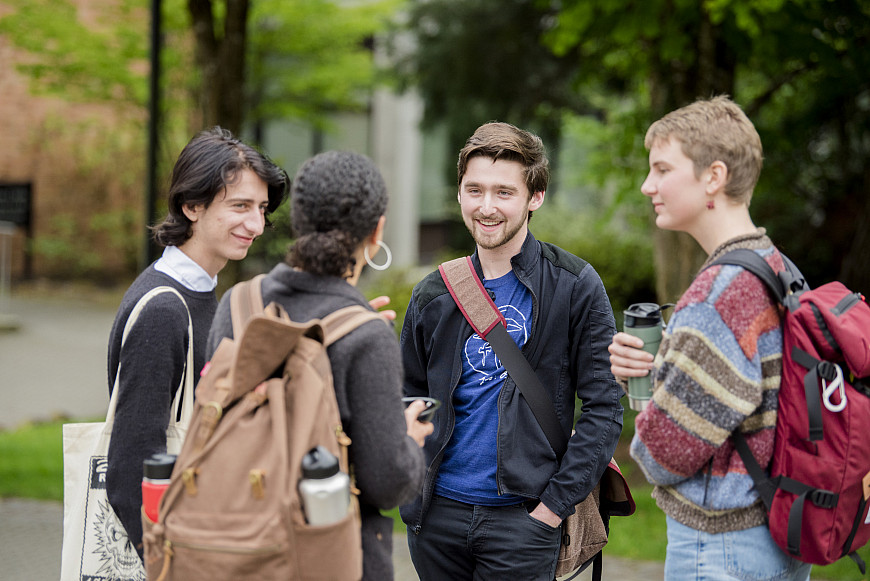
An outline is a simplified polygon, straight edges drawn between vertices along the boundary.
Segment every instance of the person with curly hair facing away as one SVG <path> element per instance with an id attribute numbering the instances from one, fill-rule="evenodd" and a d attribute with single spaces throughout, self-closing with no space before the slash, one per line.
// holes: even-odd
<path id="1" fill-rule="evenodd" d="M 425 437 L 432 432 L 432 424 L 416 420 L 425 405 L 417 401 L 404 411 L 401 399 L 402 366 L 397 337 L 390 324 L 376 319 L 365 323 L 328 347 L 337 401 L 344 430 L 352 440 L 348 455 L 358 487 L 362 521 L 363 579 L 373 581 L 392 580 L 392 519 L 380 513 L 412 499 L 421 486 L 425 470 L 422 448 Z M 291 223 L 296 239 L 284 261 L 275 266 L 261 282 L 263 304 L 279 303 L 293 320 L 299 322 L 323 318 L 336 310 L 356 304 L 372 308 L 356 286 L 365 264 L 383 268 L 370 260 L 381 249 L 388 198 L 384 180 L 372 160 L 360 154 L 330 151 L 306 160 L 294 178 L 291 196 Z M 230 308 L 231 289 L 221 298 L 209 337 L 207 353 L 213 353 L 222 339 L 233 336 Z"/>

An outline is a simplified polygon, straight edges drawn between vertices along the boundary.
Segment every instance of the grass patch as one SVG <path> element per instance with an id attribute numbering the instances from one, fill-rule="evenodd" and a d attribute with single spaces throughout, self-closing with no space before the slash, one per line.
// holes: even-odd
<path id="1" fill-rule="evenodd" d="M 58 421 L 38 424 L 28 424 L 11 431 L 0 431 L 0 498 L 13 497 L 63 501 L 62 425 L 67 422 Z M 640 471 L 627 457 L 625 432 L 616 455 L 621 468 L 629 480 L 638 511 L 630 517 L 612 517 L 611 522 L 611 535 L 605 551 L 608 555 L 647 561 L 664 561 L 666 545 L 666 527 L 664 514 L 659 510 L 651 496 L 652 487 L 641 479 Z M 813 566 L 812 581 L 859 581 L 865 578 L 850 559 L 846 558 L 828 566 Z M 394 531 L 406 532 L 397 508 L 385 513 L 394 518 Z M 870 544 L 857 552 L 866 562 L 870 563 Z M 626 413 L 626 432 L 633 430 L 633 414 Z"/>
<path id="2" fill-rule="evenodd" d="M 608 543 L 604 549 L 607 554 L 633 559 L 649 561 L 664 561 L 667 540 L 665 516 L 663 512 L 659 510 L 651 496 L 652 486 L 648 485 L 640 487 L 632 485 L 632 493 L 636 506 L 636 513 L 629 517 L 611 517 L 610 522 L 610 534 L 608 538 Z"/>
<path id="3" fill-rule="evenodd" d="M 11 431 L 0 431 L 0 497 L 18 497 L 62 501 L 63 494 L 62 421 L 48 423 L 28 424 Z"/>

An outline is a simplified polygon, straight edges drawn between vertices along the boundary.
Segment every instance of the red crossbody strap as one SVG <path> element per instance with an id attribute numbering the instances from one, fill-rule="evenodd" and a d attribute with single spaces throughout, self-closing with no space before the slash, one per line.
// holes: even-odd
<path id="1" fill-rule="evenodd" d="M 492 300 L 475 271 L 470 257 L 462 257 L 444 263 L 439 266 L 439 270 L 448 290 L 466 319 L 481 338 L 485 338 L 494 327 L 500 323 L 506 327 L 506 322 L 503 315 Z"/>

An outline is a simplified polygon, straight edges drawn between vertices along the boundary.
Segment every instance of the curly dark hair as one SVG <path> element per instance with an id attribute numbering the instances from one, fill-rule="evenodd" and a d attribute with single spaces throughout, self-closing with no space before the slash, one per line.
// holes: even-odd
<path id="1" fill-rule="evenodd" d="M 356 265 L 355 252 L 364 238 L 374 231 L 381 216 L 385 214 L 388 200 L 387 190 L 382 176 L 372 160 L 363 155 L 349 152 L 329 151 L 314 156 L 305 162 L 294 177 L 291 198 L 291 224 L 297 239 L 289 251 L 286 260 L 289 265 L 313 274 L 345 277 Z"/>
<path id="2" fill-rule="evenodd" d="M 230 131 L 216 126 L 197 135 L 187 144 L 180 154 L 173 169 L 168 197 L 168 214 L 161 223 L 151 227 L 153 237 L 157 243 L 163 246 L 180 246 L 192 236 L 192 224 L 183 211 L 184 206 L 202 205 L 207 208 L 218 194 L 235 181 L 243 170 L 251 170 L 267 184 L 268 205 L 266 211 L 266 226 L 271 225 L 267 216 L 281 205 L 288 195 L 289 179 L 285 171 L 272 162 L 268 157 L 234 137 Z"/>

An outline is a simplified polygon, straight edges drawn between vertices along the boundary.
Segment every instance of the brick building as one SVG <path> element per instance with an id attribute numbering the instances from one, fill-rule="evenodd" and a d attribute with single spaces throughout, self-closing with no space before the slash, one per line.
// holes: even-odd
<path id="1" fill-rule="evenodd" d="M 102 278 L 124 277 L 136 268 L 136 224 L 141 223 L 145 111 L 120 111 L 117 106 L 71 103 L 52 96 L 35 94 L 29 76 L 19 71 L 16 64 L 26 62 L 30 55 L 15 47 L 7 36 L 0 35 L 0 195 L 0 221 L 6 220 L 4 231 L 15 234 L 1 238 L 9 249 L 11 278 L 14 282 L 26 276 L 55 278 L 98 274 Z M 23 197 L 30 204 L 25 225 L 20 206 Z M 0 3 L 0 19 L 12 10 Z"/>

